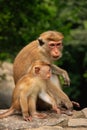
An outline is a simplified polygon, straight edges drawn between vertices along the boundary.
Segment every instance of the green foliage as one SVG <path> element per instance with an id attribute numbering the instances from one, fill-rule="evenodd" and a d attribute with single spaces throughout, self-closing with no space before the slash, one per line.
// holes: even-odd
<path id="1" fill-rule="evenodd" d="M 4 53 L 0 53 L 0 60 L 5 61 L 12 62 L 12 58 L 11 54 L 3 52 Z"/>

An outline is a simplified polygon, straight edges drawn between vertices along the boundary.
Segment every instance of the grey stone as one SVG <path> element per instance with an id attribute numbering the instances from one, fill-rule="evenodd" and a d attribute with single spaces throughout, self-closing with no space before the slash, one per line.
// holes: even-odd
<path id="1" fill-rule="evenodd" d="M 80 126 L 78 127 L 82 126 L 87 127 L 87 119 L 81 118 L 77 118 L 79 119 L 70 119 L 68 123 L 68 126 L 73 127 L 77 127 Z"/>
<path id="2" fill-rule="evenodd" d="M 84 108 L 82 111 L 84 114 L 87 119 L 87 108 Z"/>

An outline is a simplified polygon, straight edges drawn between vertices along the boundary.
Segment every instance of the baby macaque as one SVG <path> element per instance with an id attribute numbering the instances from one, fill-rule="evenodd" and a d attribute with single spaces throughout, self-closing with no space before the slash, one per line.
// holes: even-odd
<path id="1" fill-rule="evenodd" d="M 58 113 L 60 114 L 60 109 L 57 108 L 57 106 L 56 102 L 53 97 L 49 91 L 49 89 L 47 89 L 48 85 L 48 81 L 50 80 L 51 74 L 51 65 L 45 62 L 41 61 L 34 61 L 36 62 L 32 63 L 31 67 L 29 68 L 28 73 L 21 78 L 17 83 L 15 88 L 14 88 L 12 100 L 12 104 L 10 108 L 4 113 L 0 114 L 0 118 L 3 118 L 8 116 L 12 114 L 15 114 L 15 111 L 21 111 L 23 116 L 23 119 L 27 121 L 30 120 L 31 120 L 31 116 L 34 117 L 41 118 L 45 118 L 46 116 L 46 114 L 42 113 L 38 113 L 36 110 L 36 104 L 38 96 L 40 98 L 52 106 L 53 110 L 54 110 Z"/>

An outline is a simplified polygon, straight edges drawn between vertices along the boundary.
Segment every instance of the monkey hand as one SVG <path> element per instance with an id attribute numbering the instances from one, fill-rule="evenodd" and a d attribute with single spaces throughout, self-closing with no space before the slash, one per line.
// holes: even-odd
<path id="1" fill-rule="evenodd" d="M 63 114 L 67 114 L 65 115 L 72 116 L 73 114 L 74 113 L 70 110 L 65 110 L 60 112 Z"/>
<path id="2" fill-rule="evenodd" d="M 71 110 L 72 112 L 73 108 L 73 104 L 72 101 L 71 101 L 67 99 L 62 99 L 61 102 L 60 106 L 66 108 L 67 110 Z"/>
<path id="3" fill-rule="evenodd" d="M 53 64 L 52 65 L 52 73 L 57 75 L 61 75 L 64 79 L 65 85 L 68 85 L 69 87 L 70 83 L 70 79 L 68 74 L 66 70 L 62 69 L 59 67 Z"/>
<path id="4" fill-rule="evenodd" d="M 53 106 L 52 107 L 52 108 L 56 113 L 60 115 L 61 113 L 60 108 L 59 108 L 55 105 Z"/>
<path id="5" fill-rule="evenodd" d="M 70 79 L 68 74 L 67 71 L 64 70 L 62 74 L 62 75 L 64 79 L 64 85 L 66 85 L 70 86 Z"/>
<path id="6" fill-rule="evenodd" d="M 61 114 L 65 114 L 69 116 L 72 116 L 73 114 L 73 112 L 72 105 L 71 105 L 65 104 L 65 106 L 63 102 L 60 102 L 63 104 L 60 104 L 60 106 Z M 67 105 L 69 106 L 67 110 Z M 69 108 L 70 107 L 72 108 Z"/>

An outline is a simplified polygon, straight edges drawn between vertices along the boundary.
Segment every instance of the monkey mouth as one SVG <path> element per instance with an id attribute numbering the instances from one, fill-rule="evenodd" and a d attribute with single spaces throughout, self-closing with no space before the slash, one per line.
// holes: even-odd
<path id="1" fill-rule="evenodd" d="M 54 59 L 59 59 L 61 57 L 57 56 L 53 56 Z"/>
<path id="2" fill-rule="evenodd" d="M 53 59 L 56 60 L 60 59 L 62 56 L 62 54 L 58 56 L 53 56 Z"/>

